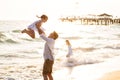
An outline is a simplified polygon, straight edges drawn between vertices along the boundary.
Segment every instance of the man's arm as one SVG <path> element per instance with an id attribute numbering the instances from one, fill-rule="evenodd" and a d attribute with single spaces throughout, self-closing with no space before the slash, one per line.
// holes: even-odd
<path id="1" fill-rule="evenodd" d="M 41 38 L 48 42 L 51 40 L 47 37 L 46 37 L 44 32 L 40 27 L 36 25 L 36 27 L 40 36 L 41 36 Z"/>

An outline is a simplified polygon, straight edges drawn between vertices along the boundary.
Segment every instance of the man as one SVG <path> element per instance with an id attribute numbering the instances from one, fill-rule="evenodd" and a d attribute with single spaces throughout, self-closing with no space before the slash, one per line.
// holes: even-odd
<path id="1" fill-rule="evenodd" d="M 43 52 L 44 60 L 43 71 L 42 75 L 43 73 L 43 76 L 44 80 L 49 80 L 47 79 L 52 80 L 53 80 L 52 73 L 51 75 L 52 71 L 52 70 L 54 62 L 54 55 L 53 57 L 54 53 L 54 47 L 55 41 L 58 37 L 58 35 L 55 31 L 51 33 L 50 33 L 48 37 L 45 36 L 45 34 L 41 28 L 37 27 L 38 31 L 38 33 L 39 33 L 41 38 L 46 41 L 44 48 L 44 54 Z"/>

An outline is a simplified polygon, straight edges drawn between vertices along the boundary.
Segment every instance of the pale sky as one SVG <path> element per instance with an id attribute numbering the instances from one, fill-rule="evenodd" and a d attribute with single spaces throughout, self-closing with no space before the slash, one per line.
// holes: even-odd
<path id="1" fill-rule="evenodd" d="M 0 20 L 27 20 L 36 19 L 36 15 L 37 15 L 41 16 L 39 15 L 45 14 L 49 16 L 47 17 L 54 18 L 55 18 L 62 15 L 76 15 L 93 14 L 97 14 L 106 13 L 110 14 L 114 16 L 120 16 L 120 9 L 119 11 L 120 5 L 120 1 L 118 0 L 0 0 Z"/>

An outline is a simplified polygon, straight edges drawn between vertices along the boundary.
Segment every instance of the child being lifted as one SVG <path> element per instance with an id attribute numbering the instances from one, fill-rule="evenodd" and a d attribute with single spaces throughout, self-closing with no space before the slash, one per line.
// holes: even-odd
<path id="1" fill-rule="evenodd" d="M 39 20 L 38 20 L 29 25 L 27 29 L 22 30 L 21 32 L 24 33 L 28 34 L 31 38 L 35 38 L 35 31 L 38 31 L 36 27 L 43 28 L 41 27 L 43 23 L 47 22 L 48 18 L 47 16 L 43 14 L 43 15 L 40 16 L 42 17 L 36 16 L 41 19 Z"/>

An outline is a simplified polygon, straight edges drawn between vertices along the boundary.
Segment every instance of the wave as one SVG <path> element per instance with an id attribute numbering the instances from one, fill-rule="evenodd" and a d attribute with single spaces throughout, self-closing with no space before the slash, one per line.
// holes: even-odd
<path id="1" fill-rule="evenodd" d="M 11 39 L 7 39 L 6 41 L 5 39 L 5 42 L 10 43 L 18 43 L 18 42 Z"/>
<path id="2" fill-rule="evenodd" d="M 18 42 L 14 40 L 9 38 L 10 37 L 7 37 L 6 33 L 0 32 L 0 43 L 7 43 L 5 42 L 10 43 L 18 43 Z"/>
<path id="3" fill-rule="evenodd" d="M 19 38 L 22 40 L 29 41 L 34 41 L 32 39 L 24 38 Z"/>
<path id="4" fill-rule="evenodd" d="M 120 38 L 120 34 L 119 34 L 115 36 L 119 36 L 117 37 Z"/>
<path id="5" fill-rule="evenodd" d="M 67 59 L 65 63 L 65 66 L 70 67 L 81 65 L 85 65 L 98 63 L 103 62 L 103 61 L 98 60 L 94 59 L 86 58 L 79 60 L 79 61 L 74 58 L 70 58 L 72 59 Z"/>
<path id="6" fill-rule="evenodd" d="M 120 49 L 120 46 L 105 46 L 104 48 L 116 49 Z"/>
<path id="7" fill-rule="evenodd" d="M 6 37 L 1 31 L 0 33 L 0 38 Z"/>
<path id="8" fill-rule="evenodd" d="M 85 65 L 92 64 L 96 64 L 104 61 L 105 60 L 101 57 L 98 58 L 98 57 L 90 55 L 84 54 L 85 55 L 81 54 L 80 56 L 79 52 L 76 56 L 76 54 L 68 58 L 64 58 L 66 57 L 62 58 L 63 56 L 58 59 L 57 60 L 56 62 L 61 64 L 62 66 L 67 67 L 72 67 L 80 65 Z M 63 60 L 64 60 L 64 61 L 63 62 Z"/>
<path id="9" fill-rule="evenodd" d="M 77 48 L 73 48 L 73 51 L 78 51 L 87 52 L 91 52 L 99 48 L 90 47 L 86 48 L 79 47 Z"/>
<path id="10" fill-rule="evenodd" d="M 16 33 L 20 33 L 22 31 L 20 30 L 12 30 L 12 32 Z"/>
<path id="11" fill-rule="evenodd" d="M 81 39 L 81 37 L 77 37 L 73 36 L 75 37 L 71 36 L 73 37 L 60 37 L 63 39 L 72 39 L 70 40 L 75 39 Z"/>
<path id="12" fill-rule="evenodd" d="M 18 43 L 18 42 L 11 39 L 8 39 L 4 40 L 0 40 L 0 43 Z"/>
<path id="13" fill-rule="evenodd" d="M 66 57 L 62 58 L 64 56 L 58 57 L 60 58 L 56 60 L 58 60 L 58 64 L 59 62 L 62 66 L 67 67 L 72 67 L 80 65 L 84 65 L 95 64 L 103 62 L 107 59 L 110 58 L 117 56 L 120 56 L 120 53 L 118 52 L 107 52 L 109 53 L 103 52 L 96 52 L 98 53 L 94 52 L 88 53 L 84 53 L 78 52 L 80 53 L 75 53 L 69 58 L 64 58 Z"/>
<path id="14" fill-rule="evenodd" d="M 19 58 L 23 59 L 28 58 L 29 59 L 38 58 L 40 57 L 33 57 L 25 55 L 20 55 L 16 54 L 12 55 L 8 54 L 9 55 L 0 55 L 1 59 L 2 57 L 5 58 Z"/>
<path id="15" fill-rule="evenodd" d="M 20 30 L 14 30 L 11 32 L 0 32 L 0 43 L 20 43 L 24 41 L 33 41 L 33 39 L 27 37 L 23 37 L 20 33 Z M 36 38 L 35 40 L 37 40 Z M 19 35 L 19 36 L 18 37 L 18 35 Z"/>
<path id="16" fill-rule="evenodd" d="M 119 52 L 120 46 L 120 44 L 119 44 L 115 47 L 107 46 L 100 48 L 96 48 L 92 47 L 84 48 L 79 47 L 77 48 L 73 48 L 73 54 L 70 58 L 66 58 L 66 53 L 65 55 L 66 51 L 66 50 L 62 52 L 61 52 L 59 52 L 57 57 L 56 56 L 57 59 L 55 60 L 63 66 L 66 67 L 71 67 L 81 65 L 95 64 L 103 62 L 107 59 L 110 58 L 117 56 L 120 56 L 120 50 Z M 108 48 L 112 48 L 113 49 L 108 49 Z M 61 54 L 62 55 L 59 55 L 59 53 Z M 62 54 L 60 53 L 64 53 Z"/>

